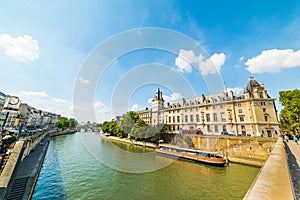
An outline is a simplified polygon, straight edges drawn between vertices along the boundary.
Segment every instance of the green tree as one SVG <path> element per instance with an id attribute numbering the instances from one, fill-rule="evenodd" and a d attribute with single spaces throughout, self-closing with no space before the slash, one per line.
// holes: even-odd
<path id="1" fill-rule="evenodd" d="M 132 127 L 136 122 L 139 118 L 137 113 L 133 111 L 132 111 L 125 113 L 122 117 L 122 118 L 121 122 L 120 127 L 125 133 L 130 134 L 131 132 Z"/>
<path id="2" fill-rule="evenodd" d="M 106 121 L 102 123 L 101 128 L 104 134 L 105 133 L 109 133 L 109 123 L 111 122 Z"/>
<path id="3" fill-rule="evenodd" d="M 77 121 L 73 118 L 68 119 L 67 117 L 60 117 L 60 119 L 59 120 L 55 122 L 55 126 L 59 128 L 69 128 L 67 127 L 73 128 L 77 125 Z"/>
<path id="4" fill-rule="evenodd" d="M 101 126 L 102 131 L 105 133 L 109 133 L 111 135 L 121 137 L 125 137 L 127 136 L 122 130 L 119 125 L 116 121 L 113 121 L 109 122 L 105 121 Z"/>
<path id="5" fill-rule="evenodd" d="M 67 125 L 71 128 L 75 128 L 78 123 L 77 122 L 74 118 L 70 118 L 69 121 L 69 125 Z"/>
<path id="6" fill-rule="evenodd" d="M 280 91 L 279 94 L 279 99 L 281 103 L 284 108 L 282 110 L 280 114 L 280 121 L 281 129 L 284 131 L 297 133 L 300 129 L 300 90 L 296 89 L 294 90 L 284 91 Z"/>
<path id="7" fill-rule="evenodd" d="M 55 122 L 55 127 L 60 128 L 64 128 L 64 123 L 61 121 L 59 120 Z"/>

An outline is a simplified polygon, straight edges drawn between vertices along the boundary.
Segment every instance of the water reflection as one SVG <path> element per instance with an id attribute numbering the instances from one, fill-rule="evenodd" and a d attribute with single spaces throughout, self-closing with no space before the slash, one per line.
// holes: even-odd
<path id="1" fill-rule="evenodd" d="M 225 199 L 242 199 L 259 170 L 258 168 L 235 164 L 231 164 L 226 168 L 210 166 L 189 161 L 178 160 L 152 153 L 141 153 L 145 150 L 141 147 L 133 147 L 129 144 L 117 143 L 113 144 L 108 141 L 103 140 L 95 133 L 78 133 L 55 139 L 56 145 L 50 145 L 46 157 L 52 156 L 56 159 L 45 159 L 37 185 L 34 193 L 34 199 L 119 199 Z M 152 155 L 151 162 L 162 163 L 172 163 L 158 170 L 146 173 L 130 173 L 113 169 L 101 162 L 103 157 L 117 160 L 118 165 L 137 165 L 137 160 L 127 160 L 119 150 L 116 151 L 115 144 L 121 148 L 140 153 L 133 153 L 136 155 Z M 139 161 L 144 162 L 141 166 L 147 166 L 149 158 Z M 55 174 L 60 174 L 59 178 L 48 175 L 52 173 Z M 82 143 L 82 138 L 86 138 L 86 142 Z M 89 144 L 89 148 L 85 147 Z"/>

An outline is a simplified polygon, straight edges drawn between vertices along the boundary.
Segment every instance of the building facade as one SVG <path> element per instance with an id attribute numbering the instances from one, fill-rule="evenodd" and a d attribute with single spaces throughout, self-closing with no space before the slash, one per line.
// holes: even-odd
<path id="1" fill-rule="evenodd" d="M 7 129 L 19 129 L 17 128 L 32 130 L 43 128 L 54 127 L 54 123 L 60 118 L 60 115 L 53 113 L 37 109 L 25 103 L 21 103 L 19 97 L 14 96 L 6 95 L 0 91 L 0 131 Z"/>
<path id="2" fill-rule="evenodd" d="M 183 98 L 180 100 L 169 103 L 164 108 L 164 101 L 162 97 L 162 93 L 159 89 L 152 101 L 152 109 L 150 109 L 138 112 L 140 118 L 150 125 L 155 125 L 159 123 L 163 123 L 167 125 L 169 133 L 192 133 L 201 132 L 205 134 L 217 135 L 224 134 L 254 136 L 276 136 L 279 132 L 279 125 L 275 103 L 275 99 L 270 97 L 267 92 L 263 83 L 259 83 L 252 77 L 250 77 L 242 95 L 236 96 L 235 97 L 232 91 L 228 93 L 225 88 L 224 92 L 207 95 L 201 95 L 198 97 L 187 99 Z"/>

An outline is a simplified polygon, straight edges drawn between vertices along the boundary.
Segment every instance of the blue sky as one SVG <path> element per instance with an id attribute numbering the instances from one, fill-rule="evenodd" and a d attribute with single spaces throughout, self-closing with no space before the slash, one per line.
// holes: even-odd
<path id="1" fill-rule="evenodd" d="M 125 111 L 120 108 L 116 109 L 114 97 L 121 101 L 122 93 L 114 94 L 121 82 L 124 88 L 132 84 L 131 79 L 125 80 L 131 74 L 137 79 L 144 80 L 157 72 L 155 68 L 142 68 L 152 62 L 166 67 L 166 73 L 158 73 L 157 78 L 143 84 L 137 83 L 132 91 L 128 91 L 131 95 L 120 103 L 127 109 L 140 109 L 152 106 L 148 102 L 153 96 L 158 86 L 162 89 L 166 100 L 170 101 L 183 97 L 190 97 L 210 93 L 205 80 L 206 75 L 211 75 L 216 72 L 210 70 L 210 61 L 219 72 L 217 73 L 226 84 L 228 88 L 233 88 L 238 94 L 247 83 L 249 76 L 253 76 L 260 82 L 264 82 L 270 96 L 278 99 L 278 91 L 300 88 L 300 2 L 291 0 L 286 2 L 277 0 L 269 1 L 164 1 L 157 0 L 145 1 L 48 1 L 35 1 L 0 1 L 0 89 L 3 93 L 19 96 L 21 100 L 35 107 L 73 117 L 75 110 L 84 112 L 86 108 L 79 108 L 73 105 L 74 91 L 78 82 L 86 87 L 92 84 L 88 77 L 81 77 L 82 67 L 99 46 L 111 38 L 133 29 L 152 27 L 169 29 L 185 35 L 197 42 L 204 51 L 198 52 L 183 46 L 177 41 L 172 41 L 177 48 L 177 52 L 170 52 L 157 49 L 144 49 L 133 51 L 119 57 L 112 61 L 105 71 L 97 80 L 96 87 L 93 91 L 93 108 L 96 118 L 88 115 L 77 116 L 81 122 L 86 120 L 97 121 L 109 120 L 115 115 Z M 191 86 L 192 90 L 189 94 L 180 81 L 172 81 L 172 77 L 177 77 Z M 162 40 L 158 35 L 153 37 L 153 43 Z M 161 79 L 168 79 L 170 83 L 161 84 Z M 125 41 L 118 44 L 121 46 L 129 42 Z M 276 108 L 281 109 L 278 100 Z M 172 70 L 167 74 L 168 69 Z M 129 41 L 134 42 L 134 38 Z"/>

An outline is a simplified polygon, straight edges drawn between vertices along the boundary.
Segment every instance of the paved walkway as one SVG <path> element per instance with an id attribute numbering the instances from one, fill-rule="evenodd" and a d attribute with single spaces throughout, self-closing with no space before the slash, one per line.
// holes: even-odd
<path id="1" fill-rule="evenodd" d="M 294 190 L 295 197 L 296 199 L 300 199 L 300 141 L 298 146 L 293 140 L 289 140 L 289 142 L 285 142 L 285 145 L 290 172 L 292 183 Z"/>
<path id="2" fill-rule="evenodd" d="M 36 180 L 38 178 L 38 174 L 46 151 L 47 149 L 47 144 L 51 137 L 47 136 L 41 141 L 41 143 L 36 146 L 34 151 L 29 154 L 17 167 L 16 172 L 16 177 L 15 177 L 11 188 L 8 194 L 8 200 L 18 200 L 16 199 L 25 200 L 30 199 L 31 196 L 33 191 Z"/>

